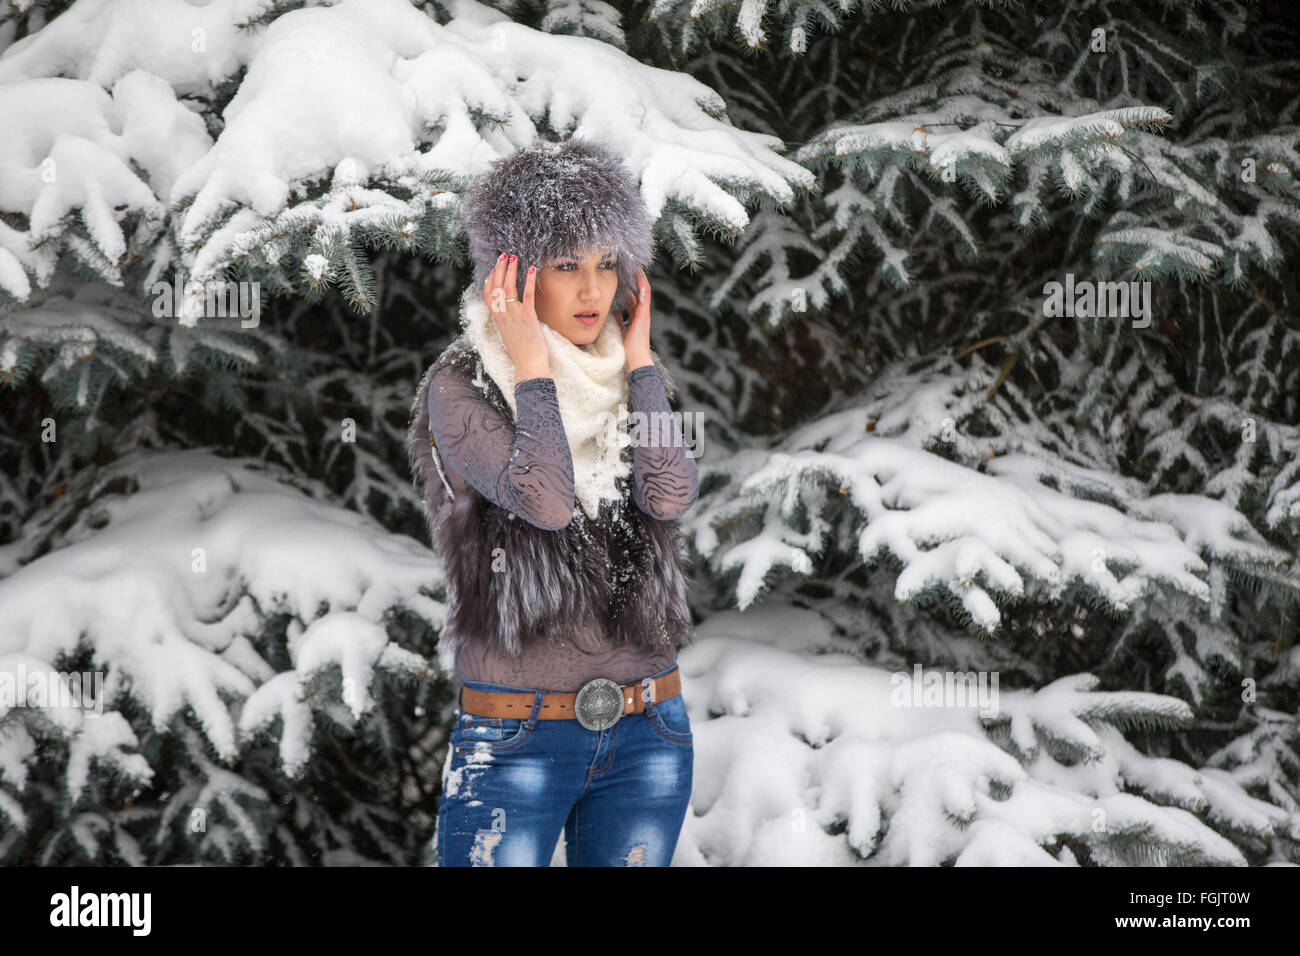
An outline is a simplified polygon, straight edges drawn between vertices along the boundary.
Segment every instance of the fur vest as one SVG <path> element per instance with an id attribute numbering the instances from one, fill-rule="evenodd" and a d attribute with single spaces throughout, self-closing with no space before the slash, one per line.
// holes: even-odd
<path id="1" fill-rule="evenodd" d="M 488 640 L 515 656 L 527 642 L 560 637 L 587 651 L 605 650 L 612 644 L 631 643 L 651 651 L 683 646 L 690 636 L 692 620 L 687 600 L 688 555 L 676 520 L 660 520 L 640 510 L 631 496 L 632 473 L 619 479 L 622 501 L 602 500 L 598 516 L 592 520 L 576 505 L 571 523 L 555 532 L 539 528 L 482 496 L 441 459 L 429 431 L 428 392 L 435 371 L 451 363 L 461 368 L 508 421 L 515 418 L 492 377 L 482 373 L 480 358 L 463 335 L 451 343 L 425 373 L 413 402 L 406 446 L 415 485 L 421 491 L 431 543 L 444 563 L 448 617 L 440 642 L 453 650 L 470 641 Z M 667 368 L 651 353 L 670 402 L 677 394 Z M 634 451 L 629 444 L 622 452 L 630 463 Z"/>

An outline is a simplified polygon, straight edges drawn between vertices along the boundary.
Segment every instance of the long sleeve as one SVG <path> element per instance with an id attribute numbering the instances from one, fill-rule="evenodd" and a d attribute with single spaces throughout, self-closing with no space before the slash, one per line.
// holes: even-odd
<path id="1" fill-rule="evenodd" d="M 559 530 L 571 522 L 574 506 L 574 475 L 571 453 L 561 418 L 554 379 L 542 377 L 522 381 L 515 385 L 516 423 L 511 423 L 461 371 L 446 366 L 435 373 L 428 392 L 430 430 L 443 461 L 486 498 L 544 530 Z"/>
<path id="2" fill-rule="evenodd" d="M 699 490 L 698 467 L 685 445 L 679 424 L 672 414 L 662 381 L 655 366 L 647 365 L 633 370 L 629 376 L 630 403 L 633 411 L 645 414 L 645 441 L 634 442 L 634 467 L 633 498 L 638 507 L 647 514 L 660 519 L 673 519 L 681 517 L 697 499 Z"/>

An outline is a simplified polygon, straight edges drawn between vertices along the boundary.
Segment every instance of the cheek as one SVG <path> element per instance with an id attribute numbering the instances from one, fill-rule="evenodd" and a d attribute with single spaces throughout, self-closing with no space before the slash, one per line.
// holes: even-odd
<path id="1" fill-rule="evenodd" d="M 612 301 L 616 296 L 618 288 L 618 276 L 616 271 L 608 271 L 604 277 L 600 286 L 603 295 L 606 300 Z"/>
<path id="2" fill-rule="evenodd" d="M 535 291 L 534 305 L 539 320 L 553 327 L 559 324 L 563 324 L 564 316 L 565 298 L 558 287 L 560 284 L 552 280 L 546 285 L 551 294 L 543 293 L 540 280 Z"/>

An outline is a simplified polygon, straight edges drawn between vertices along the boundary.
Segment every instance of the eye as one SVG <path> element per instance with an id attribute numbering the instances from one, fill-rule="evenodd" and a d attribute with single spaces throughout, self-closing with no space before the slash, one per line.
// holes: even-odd
<path id="1" fill-rule="evenodd" d="M 557 264 L 554 268 L 558 271 L 575 271 L 578 267 L 577 263 L 570 261 Z M 601 263 L 601 268 L 611 270 L 617 268 L 617 260 L 606 260 Z"/>

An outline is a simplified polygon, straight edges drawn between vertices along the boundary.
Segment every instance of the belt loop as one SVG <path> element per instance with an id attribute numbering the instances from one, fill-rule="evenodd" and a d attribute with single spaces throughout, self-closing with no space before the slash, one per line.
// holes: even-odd
<path id="1" fill-rule="evenodd" d="M 641 680 L 642 688 L 642 699 L 646 704 L 657 703 L 657 699 L 655 695 L 655 681 L 653 677 L 648 677 Z M 647 710 L 651 708 L 646 707 Z"/>
<path id="2" fill-rule="evenodd" d="M 526 719 L 526 724 L 530 729 L 535 728 L 542 705 L 547 692 L 543 690 L 535 690 L 533 705 L 529 715 Z"/>

